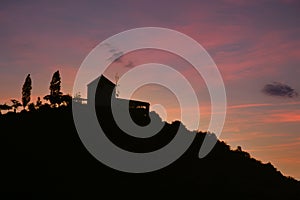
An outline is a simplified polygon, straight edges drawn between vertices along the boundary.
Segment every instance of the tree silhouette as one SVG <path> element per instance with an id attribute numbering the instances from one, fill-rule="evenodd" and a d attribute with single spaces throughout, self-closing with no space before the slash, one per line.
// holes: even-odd
<path id="1" fill-rule="evenodd" d="M 236 151 L 241 152 L 242 152 L 242 150 L 241 146 L 237 146 L 237 147 Z"/>
<path id="2" fill-rule="evenodd" d="M 6 103 L 4 104 L 0 104 L 0 116 L 2 114 L 1 111 L 4 110 L 10 110 L 12 107 L 6 104 Z"/>
<path id="3" fill-rule="evenodd" d="M 30 74 L 28 74 L 23 85 L 22 90 L 22 102 L 24 110 L 25 110 L 25 109 L 27 105 L 30 101 L 31 92 L 32 86 L 32 82 L 30 76 Z"/>
<path id="4" fill-rule="evenodd" d="M 32 112 L 36 111 L 36 108 L 34 103 L 30 103 L 29 105 L 28 103 L 28 108 L 30 112 Z"/>
<path id="5" fill-rule="evenodd" d="M 19 101 L 15 99 L 11 99 L 11 101 L 13 104 L 11 107 L 13 108 L 15 113 L 16 113 L 17 108 L 23 105 L 19 102 Z"/>
<path id="6" fill-rule="evenodd" d="M 67 94 L 68 95 L 62 95 L 61 100 L 62 103 L 66 106 L 67 106 L 71 105 L 72 101 L 72 97 L 71 96 Z"/>
<path id="7" fill-rule="evenodd" d="M 50 88 L 50 95 L 47 95 L 43 98 L 46 100 L 51 102 L 52 107 L 56 107 L 60 105 L 61 103 L 62 92 L 60 92 L 61 86 L 61 79 L 59 71 L 56 71 L 53 75 L 51 80 L 49 90 Z"/>
<path id="8" fill-rule="evenodd" d="M 42 104 L 42 102 L 40 98 L 41 97 L 38 97 L 36 102 L 36 106 L 37 110 Z"/>

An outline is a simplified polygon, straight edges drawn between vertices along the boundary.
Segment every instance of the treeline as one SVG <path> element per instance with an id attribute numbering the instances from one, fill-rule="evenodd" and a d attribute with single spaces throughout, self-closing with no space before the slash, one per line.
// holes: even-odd
<path id="1" fill-rule="evenodd" d="M 61 77 L 58 69 L 53 75 L 49 86 L 50 94 L 47 95 L 42 98 L 47 102 L 43 103 L 40 97 L 38 97 L 36 102 L 30 102 L 31 100 L 32 81 L 29 73 L 25 79 L 22 89 L 22 94 L 21 103 L 19 100 L 15 99 L 11 99 L 11 104 L 9 105 L 5 103 L 4 104 L 0 104 L 0 114 L 2 114 L 1 111 L 8 111 L 13 110 L 14 113 L 16 113 L 19 107 L 23 107 L 23 111 L 35 111 L 40 109 L 41 108 L 57 108 L 63 106 L 67 106 L 71 105 L 72 99 L 72 97 L 68 94 L 63 94 L 63 92 L 61 92 Z"/>

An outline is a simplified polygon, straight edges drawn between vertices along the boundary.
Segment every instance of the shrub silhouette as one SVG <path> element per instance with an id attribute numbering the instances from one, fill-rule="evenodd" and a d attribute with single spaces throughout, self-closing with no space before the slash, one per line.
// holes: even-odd
<path id="1" fill-rule="evenodd" d="M 28 110 L 32 112 L 36 111 L 36 107 L 34 103 L 30 103 L 28 106 Z"/>
<path id="2" fill-rule="evenodd" d="M 12 105 L 11 107 L 14 109 L 14 113 L 16 113 L 16 111 L 18 108 L 19 107 L 23 105 L 19 102 L 19 101 L 15 99 L 11 99 Z"/>
<path id="3" fill-rule="evenodd" d="M 1 111 L 4 110 L 8 110 L 12 109 L 12 107 L 8 105 L 6 103 L 4 104 L 0 104 L 0 116 L 2 113 Z"/>
<path id="4" fill-rule="evenodd" d="M 61 98 L 61 103 L 65 106 L 70 106 L 72 103 L 72 97 L 71 96 L 67 94 L 68 95 L 62 95 Z"/>

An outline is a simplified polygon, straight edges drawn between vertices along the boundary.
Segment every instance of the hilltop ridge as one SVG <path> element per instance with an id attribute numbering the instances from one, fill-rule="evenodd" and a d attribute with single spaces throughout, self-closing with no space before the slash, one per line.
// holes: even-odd
<path id="1" fill-rule="evenodd" d="M 85 148 L 81 142 L 75 128 L 70 105 L 57 108 L 45 107 L 33 112 L 10 113 L 0 116 L 0 122 L 2 142 L 1 148 L 4 155 L 1 162 L 3 169 L 1 177 L 4 192 L 22 192 L 28 195 L 36 195 L 43 193 L 53 195 L 61 192 L 76 197 L 80 194 L 88 192 L 99 194 L 106 194 L 117 195 L 118 193 L 108 191 L 121 191 L 124 196 L 136 194 L 138 192 L 151 192 L 151 194 L 159 195 L 163 193 L 170 195 L 183 194 L 206 196 L 214 198 L 228 196 L 238 196 L 244 199 L 251 198 L 259 199 L 272 198 L 278 199 L 283 198 L 288 199 L 300 197 L 300 182 L 290 177 L 286 177 L 270 163 L 265 164 L 253 158 L 250 154 L 239 149 L 233 150 L 224 141 L 219 141 L 206 158 L 198 159 L 198 152 L 204 137 L 209 133 L 201 132 L 197 133 L 196 137 L 190 148 L 176 161 L 163 169 L 153 172 L 141 174 L 133 174 L 116 171 L 104 165 L 95 159 Z M 177 121 L 170 124 L 165 122 L 165 134 L 172 135 L 181 123 Z M 209 137 L 216 137 L 211 133 Z"/>

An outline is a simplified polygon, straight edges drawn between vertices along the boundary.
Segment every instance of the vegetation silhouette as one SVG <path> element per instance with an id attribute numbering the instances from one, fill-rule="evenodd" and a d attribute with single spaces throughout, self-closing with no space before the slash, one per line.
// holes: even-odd
<path id="1" fill-rule="evenodd" d="M 84 199 L 94 197 L 101 198 L 108 197 L 112 198 L 121 196 L 123 198 L 178 198 L 182 194 L 185 198 L 236 199 L 300 199 L 300 182 L 290 177 L 285 177 L 270 163 L 265 164 L 253 158 L 240 147 L 234 150 L 224 142 L 218 140 L 213 133 L 197 131 L 196 137 L 189 149 L 176 161 L 170 165 L 160 170 L 148 173 L 136 174 L 120 172 L 110 168 L 98 161 L 86 150 L 77 133 L 73 120 L 71 102 L 71 96 L 62 101 L 63 94 L 60 90 L 60 80 L 57 74 L 54 82 L 50 81 L 57 84 L 49 94 L 61 98 L 50 101 L 51 105 L 42 102 L 29 104 L 29 111 L 25 110 L 19 113 L 10 112 L 0 115 L 0 123 L 2 143 L 0 148 L 4 154 L 1 158 L 1 183 L 3 192 L 20 193 L 23 198 L 29 197 L 38 199 L 77 198 Z M 148 152 L 159 148 L 173 138 L 181 122 L 177 121 L 170 123 L 159 121 L 165 125 L 159 134 L 155 137 L 148 141 L 136 140 L 124 135 L 110 119 L 110 111 L 101 110 L 97 112 L 104 112 L 98 116 L 99 122 L 112 142 L 124 149 L 137 152 Z M 208 156 L 202 159 L 198 159 L 198 153 L 204 138 L 207 135 L 218 142 Z M 0 109 L 5 110 L 9 105 L 1 104 Z M 157 114 L 151 113 L 157 120 L 161 120 Z M 84 109 L 84 104 L 74 104 Z M 186 129 L 187 135 L 192 132 Z"/>
<path id="2" fill-rule="evenodd" d="M 51 107 L 57 107 L 61 106 L 61 104 L 67 105 L 71 104 L 72 100 L 72 97 L 69 95 L 62 95 L 64 94 L 60 91 L 61 89 L 61 79 L 60 75 L 59 70 L 53 74 L 52 79 L 49 86 L 50 94 L 45 96 L 44 95 L 44 99 L 50 102 Z"/>
<path id="3" fill-rule="evenodd" d="M 0 116 L 2 113 L 1 111 L 4 110 L 5 111 L 6 110 L 7 111 L 11 109 L 12 107 L 8 105 L 5 103 L 4 104 L 0 104 Z"/>
<path id="4" fill-rule="evenodd" d="M 11 99 L 12 104 L 11 107 L 12 108 L 14 109 L 14 113 L 16 113 L 16 111 L 18 108 L 19 107 L 23 105 L 19 102 L 19 101 L 15 99 Z"/>
<path id="5" fill-rule="evenodd" d="M 29 73 L 25 80 L 24 84 L 22 88 L 22 103 L 24 110 L 29 102 L 30 102 L 31 96 L 32 83 L 31 78 Z"/>

